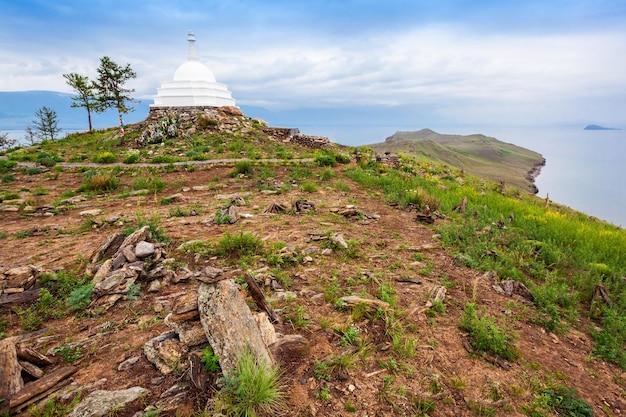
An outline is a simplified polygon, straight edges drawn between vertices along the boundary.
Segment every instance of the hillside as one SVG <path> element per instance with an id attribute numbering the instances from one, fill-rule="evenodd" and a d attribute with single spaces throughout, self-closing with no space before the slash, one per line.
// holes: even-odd
<path id="1" fill-rule="evenodd" d="M 405 159 L 398 170 L 375 161 L 365 148 L 358 163 L 352 149 L 272 128 L 227 108 L 201 115 L 130 125 L 123 145 L 116 130 L 76 134 L 62 140 L 7 152 L 0 161 L 0 351 L 0 380 L 16 381 L 11 394 L 7 381 L 0 388 L 0 409 L 19 416 L 92 415 L 94 397 L 122 389 L 129 402 L 113 402 L 99 415 L 134 416 L 215 416 L 242 411 L 242 393 L 234 388 L 256 380 L 229 361 L 227 337 L 240 337 L 252 344 L 259 327 L 236 327 L 245 318 L 264 309 L 254 288 L 258 285 L 277 322 L 254 316 L 263 330 L 259 350 L 267 345 L 282 374 L 278 387 L 284 392 L 282 404 L 258 415 L 316 416 L 486 416 L 619 415 L 626 411 L 624 295 L 624 231 L 538 198 L 506 189 L 435 161 Z M 218 308 L 222 299 L 239 308 L 225 317 Z M 42 385 L 47 389 L 32 395 L 33 404 L 20 400 Z M 611 305 L 595 293 L 599 283 Z"/>
<path id="2" fill-rule="evenodd" d="M 381 143 L 369 145 L 378 152 L 384 152 L 403 153 L 425 161 L 434 161 L 463 169 L 467 173 L 496 182 L 504 181 L 505 184 L 536 193 L 537 189 L 532 182 L 545 162 L 542 156 L 536 152 L 489 137 L 478 134 L 465 136 L 440 134 L 428 129 L 412 132 L 397 132 Z"/>

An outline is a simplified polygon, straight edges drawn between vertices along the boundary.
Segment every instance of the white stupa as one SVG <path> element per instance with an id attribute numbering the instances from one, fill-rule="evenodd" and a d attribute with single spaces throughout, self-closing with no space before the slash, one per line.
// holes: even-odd
<path id="1" fill-rule="evenodd" d="M 154 103 L 150 107 L 206 106 L 218 107 L 223 106 L 235 106 L 235 101 L 232 96 L 226 85 L 216 82 L 215 76 L 207 66 L 201 63 L 196 55 L 195 46 L 195 35 L 190 31 L 188 35 L 189 48 L 187 61 L 177 68 L 173 81 L 165 81 L 161 83 L 161 87 L 157 89 L 157 94 L 154 98 Z"/>

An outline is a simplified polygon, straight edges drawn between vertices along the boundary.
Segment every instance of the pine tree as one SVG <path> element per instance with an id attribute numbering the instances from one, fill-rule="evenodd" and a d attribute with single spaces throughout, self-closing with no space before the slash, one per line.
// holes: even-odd
<path id="1" fill-rule="evenodd" d="M 72 97 L 72 103 L 71 107 L 76 108 L 82 107 L 86 109 L 88 117 L 89 131 L 93 131 L 91 113 L 92 111 L 97 112 L 99 108 L 99 104 L 95 93 L 96 87 L 92 81 L 90 81 L 88 77 L 75 73 L 70 73 L 62 75 L 66 80 L 67 84 L 75 90 L 76 95 Z"/>
<path id="2" fill-rule="evenodd" d="M 35 114 L 36 118 L 32 120 L 34 132 L 34 136 L 41 140 L 54 140 L 62 129 L 58 127 L 58 119 L 56 111 L 43 105 Z"/>
<path id="3" fill-rule="evenodd" d="M 123 114 L 126 114 L 135 109 L 130 105 L 134 100 L 128 95 L 136 90 L 124 87 L 127 81 L 136 78 L 136 74 L 128 63 L 124 68 L 112 61 L 109 57 L 105 56 L 100 59 L 100 65 L 97 70 L 98 74 L 98 79 L 94 83 L 97 93 L 97 99 L 99 104 L 98 111 L 103 111 L 109 108 L 116 108 L 118 112 L 120 123 L 121 143 L 124 144 Z"/>

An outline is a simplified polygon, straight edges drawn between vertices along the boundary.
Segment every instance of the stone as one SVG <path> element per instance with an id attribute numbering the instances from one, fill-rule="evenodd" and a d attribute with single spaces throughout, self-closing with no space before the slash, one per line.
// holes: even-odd
<path id="1" fill-rule="evenodd" d="M 201 322 L 208 340 L 214 352 L 220 359 L 220 365 L 224 375 L 229 376 L 236 367 L 239 355 L 248 347 L 257 360 L 273 365 L 273 359 L 262 337 L 258 326 L 238 286 L 230 278 L 213 284 L 201 284 L 198 291 L 198 303 Z"/>
<path id="2" fill-rule="evenodd" d="M 161 290 L 162 289 L 162 285 L 161 281 L 157 279 L 158 280 L 151 281 L 147 291 L 150 292 L 157 292 Z"/>
<path id="3" fill-rule="evenodd" d="M 144 226 L 125 238 L 120 247 L 121 248 L 128 246 L 133 246 L 142 241 L 146 241 L 151 238 L 151 234 L 149 226 Z M 111 256 L 114 258 L 117 256 Z M 119 248 L 118 251 L 119 253 Z"/>
<path id="4" fill-rule="evenodd" d="M 102 263 L 91 280 L 91 283 L 95 285 L 103 281 L 109 274 L 113 268 L 112 263 L 113 265 L 113 261 L 110 259 L 108 259 Z"/>
<path id="5" fill-rule="evenodd" d="M 126 237 L 123 233 L 115 233 L 108 238 L 100 247 L 92 257 L 91 263 L 95 264 L 101 260 L 109 258 L 115 254 Z"/>
<path id="6" fill-rule="evenodd" d="M 127 359 L 120 363 L 118 367 L 118 371 L 122 371 L 130 369 L 132 366 L 140 360 L 140 356 L 135 356 Z"/>
<path id="7" fill-rule="evenodd" d="M 169 331 L 158 336 L 150 340 L 144 344 L 143 350 L 146 357 L 159 371 L 165 375 L 171 374 L 175 370 L 181 370 L 184 365 L 183 359 L 188 350 L 187 346 L 181 343 L 174 331 Z"/>
<path id="8" fill-rule="evenodd" d="M 273 344 L 277 341 L 277 337 L 274 326 L 270 321 L 267 314 L 264 312 L 257 312 L 253 313 L 253 317 L 258 326 L 261 333 L 261 336 L 266 345 L 269 346 Z"/>
<path id="9" fill-rule="evenodd" d="M 90 210 L 85 210 L 80 212 L 79 215 L 82 216 L 96 216 L 101 214 L 102 213 L 102 209 L 88 209 Z"/>
<path id="10" fill-rule="evenodd" d="M 377 309 L 380 308 L 384 310 L 389 309 L 389 303 L 383 301 L 378 299 L 366 298 L 361 297 L 357 296 L 345 296 L 340 298 L 341 302 L 346 305 L 352 307 L 362 304 L 371 308 Z"/>
<path id="11" fill-rule="evenodd" d="M 101 417 L 106 416 L 115 411 L 119 411 L 132 402 L 149 394 L 150 391 L 141 387 L 132 387 L 124 390 L 110 391 L 98 390 L 94 391 L 82 400 L 67 417 Z"/>
<path id="12" fill-rule="evenodd" d="M 27 289 L 31 287 L 35 282 L 39 276 L 39 269 L 31 265 L 24 266 L 8 269 L 4 274 L 7 280 L 4 288 L 22 288 Z"/>
<path id="13" fill-rule="evenodd" d="M 344 239 L 342 234 L 340 233 L 335 233 L 330 236 L 330 240 L 338 246 L 343 248 L 346 249 L 348 248 L 348 244 Z"/>
<path id="14" fill-rule="evenodd" d="M 164 321 L 167 326 L 178 335 L 181 342 L 187 346 L 192 347 L 207 342 L 207 338 L 200 320 L 197 310 L 194 312 L 188 312 L 178 316 L 172 313 L 168 314 L 165 318 Z M 181 316 L 186 316 L 187 320 L 180 320 Z"/>
<path id="15" fill-rule="evenodd" d="M 143 259 L 153 255 L 155 252 L 155 245 L 152 243 L 144 241 L 141 241 L 136 244 L 134 253 L 137 258 L 139 259 Z"/>

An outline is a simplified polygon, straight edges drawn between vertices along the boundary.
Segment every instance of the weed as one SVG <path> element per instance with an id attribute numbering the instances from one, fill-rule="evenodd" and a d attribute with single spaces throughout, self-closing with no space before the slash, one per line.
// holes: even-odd
<path id="1" fill-rule="evenodd" d="M 335 177 L 336 175 L 336 173 L 329 167 L 325 167 L 320 174 L 320 180 L 323 181 L 327 181 Z"/>
<path id="2" fill-rule="evenodd" d="M 69 415 L 71 411 L 79 402 L 81 398 L 81 394 L 80 393 L 73 397 L 71 402 L 65 405 L 59 402 L 54 398 L 50 399 L 41 406 L 34 405 L 28 408 L 29 415 L 33 417 L 61 417 Z"/>
<path id="3" fill-rule="evenodd" d="M 233 235 L 228 232 L 219 240 L 215 248 L 215 253 L 220 256 L 237 257 L 255 255 L 261 253 L 263 246 L 263 241 L 257 236 L 251 233 L 241 231 L 238 235 Z"/>
<path id="4" fill-rule="evenodd" d="M 293 314 L 286 316 L 287 321 L 289 321 L 295 329 L 303 329 L 309 326 L 311 320 L 308 316 L 303 306 L 296 306 L 293 310 Z"/>
<path id="5" fill-rule="evenodd" d="M 219 363 L 219 357 L 216 356 L 213 350 L 209 344 L 203 351 L 201 360 L 203 364 L 205 370 L 210 374 L 216 373 L 221 370 Z"/>
<path id="6" fill-rule="evenodd" d="M 54 354 L 60 356 L 67 363 L 72 363 L 82 358 L 83 356 L 83 352 L 81 347 L 73 347 L 63 344 L 53 349 Z"/>
<path id="7" fill-rule="evenodd" d="M 472 347 L 480 352 L 491 352 L 509 360 L 514 360 L 518 358 L 519 352 L 512 346 L 513 338 L 510 331 L 501 329 L 492 317 L 486 314 L 479 317 L 474 303 L 467 303 L 465 310 L 463 314 L 460 327 L 469 333 L 471 340 Z"/>
<path id="8" fill-rule="evenodd" d="M 332 377 L 331 372 L 332 374 L 332 368 L 326 362 L 322 361 L 316 360 L 314 365 L 313 374 L 316 380 L 322 380 L 331 381 Z"/>
<path id="9" fill-rule="evenodd" d="M 151 177 L 139 177 L 132 181 L 132 188 L 135 190 L 148 190 L 152 194 L 156 194 L 160 192 L 165 189 L 167 184 L 160 178 L 156 176 Z"/>
<path id="10" fill-rule="evenodd" d="M 252 175 L 254 171 L 253 167 L 252 162 L 247 160 L 242 160 L 244 161 L 240 161 L 236 162 L 235 166 L 235 170 L 231 173 L 231 176 L 234 177 L 241 175 L 246 176 L 250 176 Z"/>
<path id="11" fill-rule="evenodd" d="M 350 326 L 341 333 L 343 333 L 340 342 L 342 347 L 346 347 L 351 346 L 355 344 L 357 340 L 359 335 L 359 331 L 356 327 L 352 326 Z"/>
<path id="12" fill-rule="evenodd" d="M 430 413 L 436 410 L 436 402 L 425 398 L 415 396 L 417 397 L 413 397 L 411 403 L 413 412 L 415 412 L 418 417 L 428 417 Z"/>
<path id="13" fill-rule="evenodd" d="M 285 394 L 281 385 L 281 375 L 278 368 L 257 359 L 249 349 L 245 349 L 238 359 L 237 365 L 230 375 L 221 379 L 224 385 L 218 394 L 219 401 L 228 415 L 256 417 L 256 416 L 278 414 L 285 410 Z"/>
<path id="14" fill-rule="evenodd" d="M 72 310 L 83 310 L 87 308 L 91 301 L 91 298 L 94 286 L 94 285 L 90 283 L 81 286 L 77 288 L 72 291 L 67 299 L 68 304 Z"/>
<path id="15" fill-rule="evenodd" d="M 78 190 L 79 192 L 88 191 L 103 191 L 108 192 L 115 191 L 119 187 L 120 183 L 120 179 L 112 174 L 97 173 L 93 173 L 86 176 Z"/>
<path id="16" fill-rule="evenodd" d="M 117 158 L 112 152 L 108 151 L 104 151 L 96 154 L 92 157 L 92 162 L 97 163 L 112 163 L 117 162 Z"/>
<path id="17" fill-rule="evenodd" d="M 332 400 L 332 394 L 331 396 L 329 386 L 325 385 L 320 388 L 320 390 L 315 393 L 315 398 L 319 399 L 323 401 L 328 402 Z"/>
<path id="18" fill-rule="evenodd" d="M 357 408 L 352 401 L 348 399 L 345 403 L 345 410 L 349 412 L 353 413 L 357 411 Z"/>
<path id="19" fill-rule="evenodd" d="M 303 191 L 309 193 L 314 193 L 318 191 L 317 185 L 314 183 L 310 181 L 303 181 L 300 186 L 302 190 Z"/>

